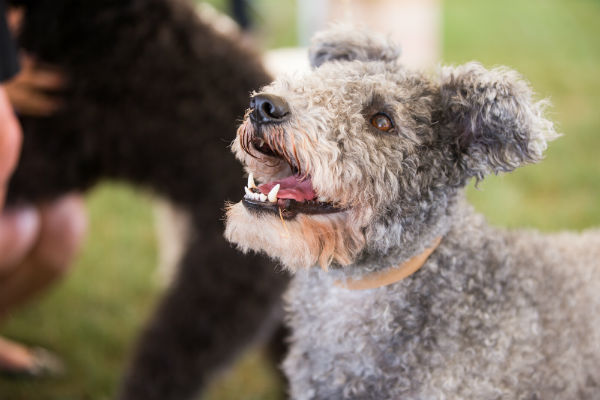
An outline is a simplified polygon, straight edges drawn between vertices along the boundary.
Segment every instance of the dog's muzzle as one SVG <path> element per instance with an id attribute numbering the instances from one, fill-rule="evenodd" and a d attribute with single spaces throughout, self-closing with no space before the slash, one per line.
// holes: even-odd
<path id="1" fill-rule="evenodd" d="M 289 175 L 283 178 L 279 174 L 278 179 L 256 185 L 250 173 L 242 203 L 248 210 L 259 213 L 272 213 L 287 219 L 293 218 L 298 214 L 328 214 L 343 211 L 330 200 L 317 194 L 313 187 L 311 176 L 301 164 L 294 141 L 286 140 L 285 124 L 280 124 L 290 119 L 290 111 L 287 103 L 283 98 L 268 94 L 258 94 L 251 99 L 248 119 L 240 127 L 238 131 L 241 148 L 252 157 L 268 165 L 278 165 L 281 161 L 289 165 Z"/>

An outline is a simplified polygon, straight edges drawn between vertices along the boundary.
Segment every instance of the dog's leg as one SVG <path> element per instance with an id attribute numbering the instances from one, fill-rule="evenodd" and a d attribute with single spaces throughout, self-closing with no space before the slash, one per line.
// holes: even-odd
<path id="1" fill-rule="evenodd" d="M 141 338 L 131 366 L 122 386 L 118 399 L 169 400 L 189 399 L 211 378 L 211 374 L 231 361 L 238 353 L 259 336 L 266 336 L 276 327 L 280 316 L 280 299 L 289 279 L 286 273 L 274 271 L 273 264 L 258 256 L 236 254 L 220 235 L 213 235 L 217 228 L 207 227 L 205 231 L 212 234 L 203 236 L 202 232 L 192 235 L 187 254 L 183 257 L 176 279 Z M 204 226 L 197 222 L 195 226 Z"/>

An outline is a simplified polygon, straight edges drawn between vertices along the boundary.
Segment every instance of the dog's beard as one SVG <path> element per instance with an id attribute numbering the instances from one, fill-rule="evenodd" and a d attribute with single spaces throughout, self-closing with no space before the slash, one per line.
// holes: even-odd
<path id="1" fill-rule="evenodd" d="M 364 235 L 357 229 L 348 224 L 349 212 L 315 216 L 299 215 L 293 220 L 287 221 L 272 215 L 257 215 L 248 211 L 241 203 L 228 205 L 225 235 L 226 239 L 235 244 L 244 252 L 252 251 L 263 252 L 269 256 L 280 261 L 284 266 L 292 271 L 317 265 L 325 269 L 333 263 L 344 265 L 350 264 L 364 245 Z"/>
<path id="2" fill-rule="evenodd" d="M 248 193 L 242 202 L 228 206 L 225 237 L 245 252 L 250 251 L 264 252 L 291 270 L 319 265 L 325 269 L 332 264 L 345 265 L 351 264 L 365 244 L 365 238 L 360 225 L 365 219 L 354 210 L 344 208 L 314 192 L 311 183 L 311 174 L 317 174 L 322 181 L 322 174 L 318 174 L 319 169 L 313 170 L 302 155 L 315 150 L 307 135 L 292 135 L 280 126 L 261 127 L 261 135 L 247 118 L 238 130 L 237 140 L 233 143 L 232 148 L 238 159 L 264 183 Z M 256 201 L 251 205 L 252 197 L 259 196 L 259 189 L 264 196 L 274 183 L 281 182 L 281 192 L 286 192 L 286 183 L 293 176 L 297 184 L 286 193 L 293 191 L 299 196 L 294 198 L 297 205 L 288 209 L 286 205 L 288 201 L 279 199 L 272 203 L 263 199 L 265 206 Z M 310 190 L 300 187 L 303 183 L 310 186 Z"/>

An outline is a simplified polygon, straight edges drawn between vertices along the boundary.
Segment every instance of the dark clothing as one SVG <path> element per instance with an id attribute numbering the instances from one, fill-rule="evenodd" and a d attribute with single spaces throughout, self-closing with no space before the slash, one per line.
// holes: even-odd
<path id="1" fill-rule="evenodd" d="M 8 29 L 6 18 L 6 5 L 4 0 L 0 0 L 0 83 L 13 77 L 18 72 L 19 68 L 16 45 L 15 44 Z"/>
<path id="2" fill-rule="evenodd" d="M 249 31 L 252 27 L 252 22 L 249 14 L 250 4 L 250 0 L 231 0 L 230 3 L 231 12 L 234 19 L 240 26 L 244 31 Z"/>

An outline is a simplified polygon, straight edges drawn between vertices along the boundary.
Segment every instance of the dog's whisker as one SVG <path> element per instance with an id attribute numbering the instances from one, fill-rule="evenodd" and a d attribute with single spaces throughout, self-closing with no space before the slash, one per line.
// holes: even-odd
<path id="1" fill-rule="evenodd" d="M 302 177 L 301 181 L 306 179 L 306 177 L 303 173 L 302 164 L 301 164 L 297 153 L 296 146 L 296 142 L 294 136 L 295 135 L 291 135 L 290 139 L 294 158 L 296 167 L 297 167 L 298 172 Z"/>

